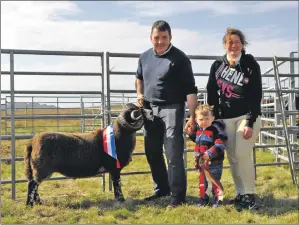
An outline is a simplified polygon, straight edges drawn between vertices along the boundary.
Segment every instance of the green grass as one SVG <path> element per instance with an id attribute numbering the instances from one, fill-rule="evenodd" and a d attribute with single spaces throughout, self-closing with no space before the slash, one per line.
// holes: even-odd
<path id="1" fill-rule="evenodd" d="M 142 199 L 153 192 L 153 182 L 150 174 L 122 176 L 122 189 L 127 201 L 118 204 L 113 198 L 113 193 L 108 190 L 108 173 L 106 177 L 106 191 L 102 192 L 102 181 L 100 177 L 73 180 L 47 181 L 43 182 L 39 188 L 40 195 L 43 205 L 34 206 L 33 208 L 25 206 L 27 191 L 27 183 L 16 183 L 16 200 L 11 200 L 11 184 L 1 185 L 1 224 L 56 224 L 60 223 L 67 224 L 77 223 L 82 224 L 114 224 L 118 223 L 127 224 L 158 224 L 175 223 L 196 224 L 200 223 L 207 224 L 241 224 L 248 223 L 271 224 L 298 224 L 298 191 L 292 183 L 290 172 L 288 166 L 266 166 L 257 168 L 257 174 L 256 187 L 259 203 L 264 206 L 258 211 L 254 212 L 245 211 L 237 212 L 232 206 L 227 204 L 229 199 L 235 196 L 232 178 L 229 169 L 224 169 L 222 180 L 225 189 L 224 206 L 217 209 L 207 207 L 203 209 L 196 206 L 198 198 L 198 173 L 194 171 L 188 171 L 187 201 L 185 205 L 172 209 L 166 209 L 169 197 L 146 203 Z M 150 171 L 145 156 L 133 156 L 133 160 L 122 172 L 145 171 Z M 271 153 L 256 151 L 257 163 L 268 163 L 275 162 L 275 158 Z M 9 161 L 1 164 L 1 180 L 11 180 L 11 166 Z M 27 140 L 16 140 L 16 157 L 23 157 L 23 153 Z M 10 141 L 2 141 L 1 157 L 10 157 Z M 16 179 L 25 179 L 23 162 L 16 162 Z M 138 136 L 135 152 L 143 152 L 143 138 Z M 193 153 L 187 153 L 188 168 L 193 168 Z M 187 148 L 192 149 L 194 144 L 187 141 Z M 46 121 L 35 121 L 35 124 L 40 125 Z M 227 158 L 224 165 L 228 165 Z M 53 126 L 57 121 L 52 121 Z M 57 176 L 61 174 L 53 174 Z"/>
<path id="2" fill-rule="evenodd" d="M 237 212 L 232 206 L 227 205 L 228 199 L 234 197 L 234 191 L 233 184 L 229 169 L 225 169 L 222 181 L 225 188 L 225 205 L 217 209 L 207 208 L 203 209 L 196 207 L 196 201 L 198 197 L 198 173 L 194 171 L 188 172 L 187 204 L 174 209 L 166 210 L 169 198 L 164 198 L 148 203 L 141 200 L 146 196 L 152 193 L 153 185 L 150 174 L 122 176 L 123 193 L 127 199 L 125 203 L 119 203 L 114 201 L 112 192 L 108 191 L 108 176 L 106 176 L 106 191 L 102 192 L 101 177 L 93 178 L 72 180 L 46 181 L 41 185 L 39 191 L 43 205 L 31 208 L 25 207 L 25 202 L 27 187 L 27 183 L 17 183 L 16 188 L 16 200 L 11 200 L 11 184 L 2 185 L 1 199 L 2 197 L 1 215 L 3 224 L 32 223 L 50 224 L 55 223 L 78 223 L 82 224 L 91 223 L 99 224 L 104 223 L 132 223 L 136 224 L 143 223 L 155 224 L 160 223 L 202 223 L 206 224 L 235 223 L 261 223 L 265 224 L 276 223 L 298 223 L 298 192 L 292 184 L 290 173 L 287 167 L 258 167 L 256 185 L 260 203 L 265 206 L 258 212 Z M 123 170 L 123 172 L 136 171 L 145 171 L 149 169 L 145 156 L 134 156 L 130 165 Z M 270 153 L 257 151 L 257 163 L 274 162 L 274 158 Z M 10 179 L 11 166 L 2 164 L 1 180 Z M 16 162 L 17 179 L 24 179 L 24 173 L 23 162 Z M 21 156 L 26 140 L 19 140 L 17 144 L 17 156 Z M 143 138 L 138 136 L 136 152 L 143 152 Z M 4 141 L 2 154 L 8 156 L 9 143 Z M 188 153 L 188 167 L 192 169 L 193 163 L 192 153 Z M 192 147 L 193 143 L 188 143 L 188 148 Z M 226 160 L 224 165 L 228 165 Z"/>

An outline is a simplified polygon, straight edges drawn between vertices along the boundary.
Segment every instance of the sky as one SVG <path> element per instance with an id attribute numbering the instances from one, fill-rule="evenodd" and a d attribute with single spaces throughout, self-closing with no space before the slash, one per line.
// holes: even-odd
<path id="1" fill-rule="evenodd" d="M 151 48 L 150 33 L 152 24 L 157 20 L 163 19 L 170 23 L 172 31 L 172 43 L 189 55 L 221 55 L 225 53 L 222 42 L 222 38 L 227 27 L 231 26 L 242 30 L 248 41 L 247 52 L 257 57 L 263 56 L 268 57 L 279 56 L 288 57 L 290 53 L 294 51 L 298 52 L 298 1 L 240 1 L 236 2 L 216 1 L 123 1 L 7 1 L 1 1 L 1 49 L 15 49 L 106 52 L 123 53 L 141 53 Z M 15 71 L 45 71 L 78 72 L 101 72 L 100 58 L 90 57 L 15 55 Z M 97 91 L 101 90 L 101 79 L 96 77 L 15 76 L 15 90 L 64 90 Z M 114 71 L 126 71 L 135 72 L 137 67 L 137 59 L 112 58 L 110 64 Z M 111 89 L 134 90 L 134 76 L 125 77 L 113 76 L 111 80 Z M 192 60 L 193 71 L 197 73 L 207 73 L 213 61 L 209 60 Z M 10 67 L 8 54 L 1 54 L 1 71 L 8 71 Z M 9 76 L 1 75 L 1 90 L 9 90 Z M 205 89 L 207 78 L 196 77 L 196 83 L 198 87 Z M 270 62 L 259 62 L 263 71 L 273 66 Z M 290 63 L 286 63 L 280 68 L 280 72 L 289 72 Z M 264 78 L 263 82 L 273 84 L 271 80 Z M 299 71 L 296 63 L 295 72 Z"/>

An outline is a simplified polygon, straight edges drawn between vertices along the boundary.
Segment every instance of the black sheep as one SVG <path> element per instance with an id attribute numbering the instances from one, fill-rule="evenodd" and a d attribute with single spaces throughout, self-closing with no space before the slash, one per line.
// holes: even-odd
<path id="1" fill-rule="evenodd" d="M 25 153 L 25 159 L 26 175 L 28 182 L 27 205 L 39 204 L 40 200 L 38 192 L 38 186 L 46 179 L 50 177 L 55 171 L 69 177 L 74 178 L 82 178 L 91 177 L 104 172 L 110 173 L 113 182 L 114 194 L 116 200 L 121 201 L 125 200 L 121 190 L 120 177 L 120 172 L 131 160 L 132 153 L 136 144 L 136 131 L 142 128 L 144 121 L 144 111 L 133 104 L 127 104 L 125 109 L 117 118 L 113 125 L 113 130 L 115 141 L 117 160 L 111 156 L 104 152 L 103 133 L 106 128 L 97 130 L 91 133 L 83 134 L 52 132 L 48 132 L 37 134 L 31 139 L 26 148 Z"/>

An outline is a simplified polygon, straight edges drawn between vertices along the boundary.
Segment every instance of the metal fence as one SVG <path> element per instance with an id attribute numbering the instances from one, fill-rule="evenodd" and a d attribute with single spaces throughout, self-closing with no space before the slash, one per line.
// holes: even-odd
<path id="1" fill-rule="evenodd" d="M 100 52 L 43 51 L 27 50 L 16 50 L 2 49 L 1 54 L 10 54 L 10 71 L 1 71 L 1 75 L 10 75 L 10 90 L 6 90 L 0 91 L 8 96 L 0 98 L 4 103 L 4 115 L 1 119 L 1 124 L 5 126 L 4 132 L 0 138 L 3 140 L 11 140 L 11 158 L 5 159 L 1 158 L 2 163 L 11 160 L 12 171 L 11 180 L 5 181 L 1 181 L 1 184 L 12 184 L 12 199 L 15 199 L 15 184 L 21 182 L 25 182 L 25 180 L 15 180 L 15 162 L 23 160 L 23 157 L 16 158 L 15 146 L 16 140 L 31 138 L 34 133 L 38 132 L 37 128 L 34 124 L 34 120 L 41 119 L 56 119 L 56 130 L 66 129 L 63 125 L 59 123 L 59 119 L 76 119 L 81 120 L 78 129 L 82 132 L 87 132 L 100 125 L 102 127 L 112 122 L 122 109 L 113 109 L 113 105 L 122 106 L 129 102 L 136 102 L 136 90 L 118 89 L 112 88 L 111 81 L 116 79 L 112 77 L 131 77 L 135 75 L 135 71 L 112 71 L 110 64 L 112 58 L 138 58 L 141 54 L 112 53 L 106 52 L 106 61 L 104 64 L 104 54 Z M 268 86 L 263 88 L 263 99 L 269 99 L 273 98 L 274 102 L 262 102 L 262 119 L 261 130 L 258 141 L 255 145 L 253 151 L 253 159 L 255 167 L 264 166 L 271 166 L 288 165 L 288 158 L 285 153 L 285 138 L 282 133 L 281 116 L 277 99 L 277 91 L 275 86 Z M 79 56 L 92 56 L 100 58 L 101 66 L 101 73 L 96 73 L 50 72 L 41 72 L 19 71 L 14 70 L 14 54 L 60 55 Z M 100 91 L 29 91 L 15 90 L 14 85 L 14 77 L 20 75 L 83 76 L 101 76 L 101 81 Z M 295 77 L 299 76 L 295 74 L 294 63 L 299 61 L 292 52 L 289 57 L 281 57 L 277 58 L 281 65 L 286 62 L 290 62 L 290 73 L 279 75 L 286 82 L 282 91 L 288 106 L 289 116 L 288 114 L 290 137 L 290 144 L 294 149 L 299 147 L 296 138 L 296 133 L 299 129 L 296 125 L 296 120 L 295 93 L 299 93 L 299 84 L 295 84 Z M 270 150 L 276 157 L 275 163 L 266 163 L 262 164 L 256 162 L 256 149 L 265 150 Z M 34 103 L 39 103 L 54 104 L 54 109 L 55 113 L 38 115 L 32 112 L 36 109 Z M 71 103 L 70 98 L 76 99 L 78 113 L 61 114 L 59 106 L 62 103 Z M 16 120 L 23 120 L 27 121 L 27 134 L 22 134 L 16 131 Z M 26 107 L 18 109 L 26 113 L 19 113 L 15 106 L 18 98 L 30 98 L 31 100 L 25 103 L 31 103 Z M 191 60 L 199 61 L 220 59 L 220 56 L 208 56 L 188 55 Z M 193 149 L 186 149 L 186 135 L 184 132 L 185 142 L 185 151 L 184 156 L 186 172 L 195 170 L 187 167 L 187 152 L 193 152 Z M 206 103 L 206 92 L 205 88 L 199 88 L 199 101 Z M 124 173 L 121 175 L 144 174 L 149 174 L 151 171 L 133 171 Z M 258 62 L 272 62 L 272 57 L 255 57 Z M 273 68 L 263 73 L 264 78 L 274 78 L 274 74 L 270 74 Z M 195 77 L 207 77 L 209 73 L 194 73 Z M 45 98 L 57 99 L 54 101 L 35 101 L 39 98 Z M 105 173 L 102 176 L 103 191 L 105 191 Z M 136 152 L 132 155 L 145 155 L 144 152 Z M 68 179 L 65 177 L 56 177 L 51 180 L 64 179 Z M 85 123 L 89 119 L 93 121 L 89 126 Z M 106 67 L 106 82 L 104 79 L 104 67 Z M 143 135 L 142 129 L 136 135 Z M 109 190 L 113 189 L 110 181 L 109 183 Z M 186 121 L 188 118 L 188 110 L 186 110 Z M 297 157 L 295 150 L 293 156 Z M 95 122 L 100 119 L 100 123 Z M 40 127 L 41 130 L 46 127 Z M 86 99 L 90 99 L 89 103 Z M 32 121 L 31 125 L 28 121 Z"/>
<path id="2" fill-rule="evenodd" d="M 24 158 L 16 158 L 16 139 L 27 139 L 32 137 L 32 135 L 16 135 L 15 128 L 15 121 L 21 119 L 68 119 L 81 118 L 93 118 L 96 116 L 92 114 L 76 115 L 71 114 L 67 115 L 16 115 L 15 102 L 15 94 L 26 95 L 43 95 L 47 96 L 68 95 L 96 95 L 100 96 L 99 102 L 102 104 L 102 113 L 95 115 L 101 118 L 102 122 L 101 125 L 104 126 L 104 89 L 105 91 L 104 82 L 104 61 L 103 52 L 87 52 L 65 51 L 55 51 L 33 50 L 2 49 L 1 50 L 1 54 L 9 54 L 10 58 L 10 71 L 1 71 L 1 76 L 6 75 L 10 75 L 10 90 L 2 90 L 0 85 L 0 90 L 1 94 L 10 94 L 10 116 L 3 116 L 4 119 L 10 119 L 10 135 L 1 135 L 1 140 L 11 140 L 11 156 L 10 160 L 11 166 L 11 180 L 7 181 L 1 181 L 1 184 L 12 183 L 12 199 L 15 199 L 16 195 L 15 183 L 27 181 L 25 180 L 16 180 L 16 162 L 21 160 Z M 82 56 L 95 57 L 99 57 L 99 72 L 98 73 L 76 72 L 49 72 L 27 71 L 14 71 L 15 64 L 14 57 L 18 54 L 32 55 L 73 56 L 78 57 Z M 101 83 L 99 86 L 98 91 L 63 91 L 59 90 L 55 91 L 31 90 L 15 90 L 15 76 L 19 75 L 55 76 L 90 76 L 101 77 Z M 105 187 L 104 183 L 105 181 L 104 173 L 102 176 L 103 191 Z M 60 177 L 58 178 L 49 178 L 52 179 L 58 179 L 62 178 L 67 179 L 64 177 Z M 0 158 L 2 161 L 8 160 Z"/>

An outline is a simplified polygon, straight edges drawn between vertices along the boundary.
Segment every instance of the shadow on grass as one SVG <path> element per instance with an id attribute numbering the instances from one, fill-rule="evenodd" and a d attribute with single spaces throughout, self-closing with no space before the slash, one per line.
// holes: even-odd
<path id="1" fill-rule="evenodd" d="M 125 202 L 119 202 L 113 199 L 94 199 L 96 200 L 80 199 L 75 201 L 72 197 L 65 201 L 61 201 L 59 198 L 55 198 L 50 201 L 44 202 L 44 205 L 58 207 L 63 207 L 76 210 L 81 209 L 86 210 L 92 207 L 95 207 L 99 209 L 98 214 L 99 216 L 103 215 L 105 211 L 112 211 L 124 209 L 131 212 L 135 212 L 141 209 L 139 207 L 145 206 L 166 209 L 167 206 L 170 200 L 170 197 L 165 197 L 153 200 L 154 201 L 145 201 L 141 199 L 137 199 L 127 198 Z M 256 210 L 251 211 L 255 214 L 266 215 L 270 217 L 273 217 L 285 214 L 291 212 L 298 212 L 299 204 L 298 199 L 285 199 L 287 198 L 275 199 L 273 194 L 269 193 L 261 197 L 262 198 L 257 197 L 257 203 L 260 207 Z M 199 199 L 199 197 L 195 196 L 186 196 L 186 203 L 181 207 L 188 206 L 196 206 Z M 229 199 L 225 198 L 223 202 L 223 206 L 227 212 L 235 211 L 233 205 L 229 205 Z"/>
<path id="2" fill-rule="evenodd" d="M 299 206 L 299 202 L 298 198 L 296 199 L 278 198 L 274 198 L 273 194 L 272 193 L 268 193 L 260 198 L 257 198 L 256 203 L 261 206 L 255 211 L 254 212 L 258 214 L 262 214 L 265 215 L 265 214 L 271 217 L 273 216 L 277 216 L 285 214 L 290 212 L 294 212 L 298 213 Z"/>

